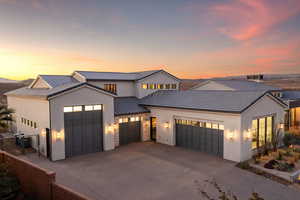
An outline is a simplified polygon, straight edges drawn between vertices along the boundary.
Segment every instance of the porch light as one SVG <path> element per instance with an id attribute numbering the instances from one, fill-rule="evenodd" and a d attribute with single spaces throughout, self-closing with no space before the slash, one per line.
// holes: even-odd
<path id="1" fill-rule="evenodd" d="M 108 130 L 109 132 L 113 132 L 114 128 L 114 125 L 113 124 L 108 126 Z"/>
<path id="2" fill-rule="evenodd" d="M 169 128 L 170 126 L 169 122 L 165 122 L 164 125 L 165 128 Z"/>
<path id="3" fill-rule="evenodd" d="M 252 139 L 251 138 L 251 132 L 248 130 L 245 134 L 245 138 L 248 140 Z"/>
<path id="4" fill-rule="evenodd" d="M 230 140 L 234 140 L 234 135 L 235 137 L 234 132 L 228 132 L 227 134 L 227 138 Z"/>

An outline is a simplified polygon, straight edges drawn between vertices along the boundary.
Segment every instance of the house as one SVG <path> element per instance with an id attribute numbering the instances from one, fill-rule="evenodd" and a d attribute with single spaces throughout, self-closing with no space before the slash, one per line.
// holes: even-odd
<path id="1" fill-rule="evenodd" d="M 16 110 L 15 114 L 17 131 L 32 138 L 32 146 L 54 161 L 94 152 L 113 150 L 119 146 L 134 142 L 154 140 L 159 143 L 201 151 L 230 160 L 238 162 L 249 159 L 255 150 L 271 141 L 272 135 L 275 129 L 284 119 L 286 104 L 280 99 L 272 95 L 267 90 L 249 91 L 243 91 L 223 90 L 219 91 L 195 90 L 183 91 L 179 90 L 180 79 L 163 70 L 154 70 L 152 71 L 135 72 L 129 73 L 76 71 L 69 76 L 50 75 L 39 75 L 33 83 L 29 86 L 6 93 L 8 100 L 8 105 Z"/>

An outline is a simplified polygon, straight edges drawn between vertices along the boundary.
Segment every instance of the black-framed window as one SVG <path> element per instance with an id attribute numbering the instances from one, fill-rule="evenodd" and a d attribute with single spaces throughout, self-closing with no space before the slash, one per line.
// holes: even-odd
<path id="1" fill-rule="evenodd" d="M 274 128 L 274 118 L 273 116 L 269 116 L 267 117 L 258 118 L 253 120 L 252 121 L 252 129 L 251 127 L 252 135 L 252 149 L 256 149 L 272 143 Z"/>
<path id="2" fill-rule="evenodd" d="M 113 93 L 117 93 L 117 85 L 115 84 L 104 84 L 104 88 L 105 90 Z"/>
<path id="3" fill-rule="evenodd" d="M 177 89 L 177 84 L 172 84 L 171 87 L 173 89 Z"/>

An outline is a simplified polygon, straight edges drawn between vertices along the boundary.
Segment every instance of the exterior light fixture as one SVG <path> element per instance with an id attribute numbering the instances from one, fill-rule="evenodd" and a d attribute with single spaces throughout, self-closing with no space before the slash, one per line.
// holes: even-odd
<path id="1" fill-rule="evenodd" d="M 245 138 L 248 140 L 252 139 L 251 138 L 251 132 L 248 130 L 245 135 Z"/>
<path id="2" fill-rule="evenodd" d="M 229 140 L 234 140 L 234 132 L 228 132 L 227 137 Z"/>
<path id="3" fill-rule="evenodd" d="M 169 128 L 170 126 L 169 122 L 165 122 L 164 125 L 165 128 Z"/>

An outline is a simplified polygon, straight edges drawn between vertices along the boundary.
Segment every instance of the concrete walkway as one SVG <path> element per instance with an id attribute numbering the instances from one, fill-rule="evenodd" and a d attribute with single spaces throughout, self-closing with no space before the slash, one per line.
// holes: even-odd
<path id="1" fill-rule="evenodd" d="M 136 143 L 121 147 L 113 151 L 86 155 L 62 161 L 52 162 L 39 157 L 35 154 L 30 154 L 23 158 L 43 167 L 57 172 L 57 182 L 65 185 L 94 199 L 101 200 L 117 200 L 121 199 L 140 200 L 160 199 L 165 200 L 180 200 L 184 199 L 195 200 L 204 199 L 199 192 L 199 187 L 211 193 L 215 193 L 211 186 L 206 186 L 204 181 L 215 178 L 219 184 L 226 190 L 230 190 L 243 200 L 247 200 L 254 190 L 267 200 L 285 200 L 300 199 L 300 190 L 283 185 L 246 171 L 236 168 L 234 163 L 227 161 L 202 153 L 191 151 L 185 149 L 152 143 Z"/>

